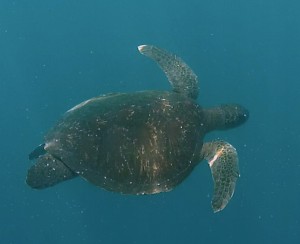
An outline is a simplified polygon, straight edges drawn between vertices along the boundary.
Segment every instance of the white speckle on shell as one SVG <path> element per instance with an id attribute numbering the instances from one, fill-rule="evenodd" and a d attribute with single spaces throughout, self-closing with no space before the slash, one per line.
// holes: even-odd
<path id="1" fill-rule="evenodd" d="M 88 100 L 87 100 L 75 106 L 67 111 L 68 112 L 70 112 L 80 108 L 85 105 L 92 100 L 94 99 L 90 99 Z"/>

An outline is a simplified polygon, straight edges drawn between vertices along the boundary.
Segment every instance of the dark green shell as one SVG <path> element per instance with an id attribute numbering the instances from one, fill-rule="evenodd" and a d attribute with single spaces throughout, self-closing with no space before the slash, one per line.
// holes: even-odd
<path id="1" fill-rule="evenodd" d="M 202 146 L 202 142 L 205 132 L 205 125 L 203 110 L 194 100 L 180 94 L 173 92 L 146 91 L 130 94 L 114 94 L 93 98 L 75 107 L 67 112 L 65 116 L 46 136 L 45 150 L 60 160 L 73 171 L 92 183 L 108 190 L 130 194 L 147 194 L 170 190 L 187 177 L 199 160 L 198 154 Z"/>

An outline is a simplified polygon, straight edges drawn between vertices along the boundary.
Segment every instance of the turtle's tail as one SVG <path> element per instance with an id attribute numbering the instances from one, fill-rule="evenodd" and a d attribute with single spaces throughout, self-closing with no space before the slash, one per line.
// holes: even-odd
<path id="1" fill-rule="evenodd" d="M 221 105 L 217 107 L 209 109 L 206 110 L 207 117 L 206 118 L 207 131 L 216 130 L 224 130 L 236 127 L 244 123 L 248 120 L 249 116 L 249 111 L 245 108 L 240 105 L 236 104 L 227 104 L 225 105 Z"/>
<path id="2" fill-rule="evenodd" d="M 42 144 L 41 144 L 36 148 L 29 154 L 29 160 L 37 159 L 39 157 L 45 154 L 46 152 L 45 147 L 45 143 L 44 143 Z"/>

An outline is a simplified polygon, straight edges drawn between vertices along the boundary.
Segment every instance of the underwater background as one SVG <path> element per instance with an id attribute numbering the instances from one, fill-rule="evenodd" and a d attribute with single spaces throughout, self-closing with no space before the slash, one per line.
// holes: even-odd
<path id="1" fill-rule="evenodd" d="M 300 30 L 299 1 L 267 0 L 195 0 L 179 1 L 173 0 L 131 1 L 93 0 L 81 1 L 59 0 L 44 1 L 0 0 L 0 103 L 1 108 L 0 131 L 1 135 L 0 148 L 1 157 L 0 188 L 0 243 L 7 243 L 232 243 L 300 243 L 300 161 L 299 157 L 300 121 L 299 109 L 300 101 Z M 200 96 L 197 102 L 206 107 L 229 102 L 238 102 L 250 110 L 250 118 L 246 124 L 233 130 L 212 132 L 205 139 L 222 138 L 235 146 L 239 154 L 241 176 L 238 182 L 234 197 L 223 211 L 214 214 L 210 205 L 213 184 L 209 168 L 206 162 L 201 163 L 183 183 L 171 192 L 148 196 L 124 196 L 102 190 L 79 178 L 40 191 L 31 189 L 25 182 L 27 171 L 32 164 L 28 159 L 28 154 L 43 141 L 43 136 L 67 110 L 82 101 L 97 95 L 112 92 L 128 92 L 142 90 L 167 90 L 171 89 L 166 77 L 156 64 L 138 53 L 137 48 L 141 44 L 153 44 L 175 53 L 187 62 L 200 79 Z"/>

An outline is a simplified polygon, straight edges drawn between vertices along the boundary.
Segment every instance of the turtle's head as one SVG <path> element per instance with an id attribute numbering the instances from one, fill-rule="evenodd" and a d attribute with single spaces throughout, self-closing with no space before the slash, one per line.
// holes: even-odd
<path id="1" fill-rule="evenodd" d="M 240 105 L 236 104 L 230 104 L 226 105 L 221 105 L 220 108 L 222 110 L 224 118 L 224 122 L 223 127 L 225 129 L 236 127 L 244 123 L 248 120 L 249 116 L 249 111 L 245 108 Z"/>
<path id="2" fill-rule="evenodd" d="M 208 131 L 217 129 L 218 130 L 224 130 L 236 127 L 244 123 L 248 120 L 249 116 L 249 112 L 247 109 L 240 105 L 236 104 L 227 104 L 225 105 L 221 105 L 217 107 L 210 109 L 206 110 L 207 114 L 207 123 Z"/>

